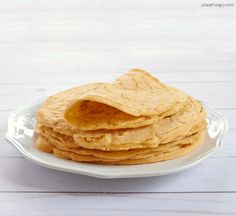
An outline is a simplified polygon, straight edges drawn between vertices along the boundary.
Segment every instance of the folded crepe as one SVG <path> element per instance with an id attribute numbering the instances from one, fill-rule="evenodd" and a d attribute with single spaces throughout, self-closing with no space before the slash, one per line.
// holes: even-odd
<path id="1" fill-rule="evenodd" d="M 104 83 L 94 88 L 89 90 L 83 95 L 79 94 L 68 104 L 64 114 L 65 119 L 69 122 L 75 125 L 82 130 L 112 129 L 133 128 L 139 127 L 152 124 L 156 119 L 160 119 L 173 114 L 179 111 L 185 103 L 187 101 L 188 95 L 177 89 L 169 87 L 161 82 L 156 78 L 144 71 L 139 69 L 132 69 L 126 74 L 117 79 L 112 83 Z"/>

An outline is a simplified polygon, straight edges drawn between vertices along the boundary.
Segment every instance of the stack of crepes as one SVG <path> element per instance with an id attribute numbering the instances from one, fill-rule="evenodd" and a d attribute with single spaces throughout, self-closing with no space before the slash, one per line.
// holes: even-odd
<path id="1" fill-rule="evenodd" d="M 206 126 L 205 116 L 206 116 L 204 109 L 200 103 L 192 97 L 185 93 L 177 89 L 164 84 L 147 72 L 140 69 L 132 69 L 127 73 L 110 83 L 96 83 L 84 85 L 67 90 L 50 97 L 43 103 L 36 115 L 36 128 L 38 135 L 36 145 L 39 150 L 51 153 L 58 157 L 75 161 L 82 162 L 105 164 L 138 164 L 149 163 L 173 159 L 187 154 L 197 147 L 201 142 L 204 136 L 204 130 Z"/>

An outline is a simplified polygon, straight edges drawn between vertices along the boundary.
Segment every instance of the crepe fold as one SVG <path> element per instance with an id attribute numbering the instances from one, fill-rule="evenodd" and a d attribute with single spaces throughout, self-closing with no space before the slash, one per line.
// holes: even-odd
<path id="1" fill-rule="evenodd" d="M 36 129 L 38 133 L 38 137 L 36 145 L 40 150 L 52 153 L 56 156 L 76 161 L 107 164 L 133 164 L 148 163 L 172 159 L 186 154 L 196 147 L 202 141 L 206 123 L 205 118 L 206 114 L 204 109 L 198 101 L 189 95 L 177 89 L 164 84 L 147 72 L 140 69 L 132 69 L 127 73 L 110 83 L 94 83 L 81 86 L 58 93 L 48 98 L 41 106 L 36 115 Z"/>
<path id="2" fill-rule="evenodd" d="M 94 89 L 92 89 L 83 95 L 77 95 L 77 97 L 67 105 L 64 116 L 67 121 L 75 125 L 82 130 L 112 129 L 131 128 L 135 128 L 152 124 L 156 119 L 160 119 L 178 112 L 181 107 L 187 100 L 187 95 L 179 90 L 167 86 L 162 83 L 156 78 L 152 76 L 148 73 L 142 70 L 134 69 L 125 74 L 112 83 L 108 83 L 98 86 Z"/>

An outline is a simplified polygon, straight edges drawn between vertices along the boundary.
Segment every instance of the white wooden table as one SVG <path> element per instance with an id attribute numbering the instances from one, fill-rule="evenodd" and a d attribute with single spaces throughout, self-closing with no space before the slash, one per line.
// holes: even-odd
<path id="1" fill-rule="evenodd" d="M 111 0 L 20 0 L 0 0 L 0 162 L 0 215 L 31 215 L 110 215 L 162 215 L 166 216 L 181 215 L 222 215 L 236 215 L 236 5 L 231 8 L 201 8 L 202 1 L 187 1 L 123 0 L 119 1 Z M 224 148 L 219 152 L 200 164 L 186 171 L 168 176 L 134 179 L 103 180 L 51 170 L 34 164 L 26 160 L 4 140 L 8 115 L 19 106 L 46 95 L 50 95 L 61 90 L 84 83 L 96 81 L 109 81 L 133 67 L 139 67 L 151 71 L 162 80 L 185 90 L 204 101 L 228 119 L 230 129 L 224 140 Z"/>

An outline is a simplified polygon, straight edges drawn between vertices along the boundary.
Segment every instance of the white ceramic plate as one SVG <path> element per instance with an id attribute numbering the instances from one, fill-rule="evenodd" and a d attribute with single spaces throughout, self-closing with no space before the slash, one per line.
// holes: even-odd
<path id="1" fill-rule="evenodd" d="M 37 136 L 34 130 L 35 122 L 35 113 L 45 99 L 44 98 L 32 103 L 18 109 L 9 116 L 8 123 L 8 130 L 5 138 L 18 150 L 22 153 L 24 157 L 36 163 L 49 168 L 58 170 L 68 172 L 102 178 L 123 178 L 144 177 L 165 175 L 183 170 L 192 166 L 207 158 L 213 153 L 222 147 L 222 139 L 228 128 L 226 120 L 215 112 L 204 105 L 207 111 L 207 117 L 208 127 L 206 131 L 204 143 L 203 143 L 195 150 L 185 156 L 175 159 L 167 161 L 149 164 L 139 165 L 121 165 L 117 166 L 109 165 L 103 165 L 80 163 L 62 159 L 56 157 L 52 154 L 42 152 L 36 149 L 34 145 L 35 137 Z"/>

